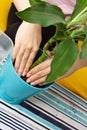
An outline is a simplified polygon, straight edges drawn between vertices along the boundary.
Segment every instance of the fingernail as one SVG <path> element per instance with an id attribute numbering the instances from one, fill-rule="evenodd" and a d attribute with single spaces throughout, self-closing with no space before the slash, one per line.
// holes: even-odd
<path id="1" fill-rule="evenodd" d="M 27 79 L 26 82 L 29 83 L 30 83 L 30 79 Z"/>
<path id="2" fill-rule="evenodd" d="M 18 68 L 15 67 L 16 73 L 18 69 Z"/>
<path id="3" fill-rule="evenodd" d="M 25 76 L 26 74 L 26 72 L 23 72 L 22 76 Z"/>
<path id="4" fill-rule="evenodd" d="M 28 72 L 27 77 L 31 76 L 31 73 L 29 73 Z"/>
<path id="5" fill-rule="evenodd" d="M 32 82 L 33 83 L 29 83 L 34 86 L 36 85 L 36 84 Z"/>
<path id="6" fill-rule="evenodd" d="M 18 72 L 18 75 L 21 76 L 22 74 L 22 72 Z"/>

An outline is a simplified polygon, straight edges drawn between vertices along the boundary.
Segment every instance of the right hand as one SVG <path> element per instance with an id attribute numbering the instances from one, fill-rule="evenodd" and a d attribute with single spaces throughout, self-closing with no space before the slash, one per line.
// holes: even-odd
<path id="1" fill-rule="evenodd" d="M 16 34 L 15 40 L 15 44 L 13 52 L 13 61 L 15 61 L 15 65 L 14 66 L 17 72 L 20 76 L 23 75 L 21 76 L 25 76 L 29 70 L 29 68 L 31 65 L 38 51 L 41 41 L 41 26 L 37 24 L 34 24 L 28 23 L 24 21 L 23 21 L 21 25 L 19 27 Z"/>

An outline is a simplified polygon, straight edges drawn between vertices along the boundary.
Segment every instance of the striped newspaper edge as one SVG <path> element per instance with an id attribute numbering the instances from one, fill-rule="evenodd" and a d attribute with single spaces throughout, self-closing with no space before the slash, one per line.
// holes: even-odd
<path id="1" fill-rule="evenodd" d="M 59 84 L 55 83 L 53 83 L 53 87 L 57 90 L 67 95 L 67 97 L 68 97 L 82 106 L 84 107 L 82 108 L 86 108 L 87 111 L 87 100 L 84 99 L 72 92 L 63 86 Z"/>
<path id="2" fill-rule="evenodd" d="M 2 130 L 4 129 L 5 130 L 13 129 L 14 130 L 33 130 L 33 129 L 21 121 L 19 119 L 15 118 L 7 113 L 3 111 L 1 111 L 0 114 L 0 126 Z"/>
<path id="3" fill-rule="evenodd" d="M 62 88 L 56 84 L 54 84 L 54 86 L 50 89 L 37 95 L 37 96 L 31 98 L 27 100 L 23 103 L 21 105 L 23 106 L 17 105 L 15 106 L 15 110 L 18 109 L 17 111 L 21 110 L 21 114 L 23 111 L 23 114 L 27 116 L 29 118 L 31 117 L 30 121 L 32 119 L 38 123 L 40 123 L 39 129 L 41 126 L 41 124 L 44 124 L 45 128 L 44 126 L 43 129 L 48 129 L 57 130 L 61 128 L 65 130 L 64 126 L 68 129 L 78 129 L 79 126 L 79 130 L 82 129 L 86 130 L 87 116 L 86 115 L 87 109 L 86 111 L 84 106 L 86 102 L 72 93 L 63 88 Z M 70 109 L 72 113 L 74 109 L 75 114 L 74 117 L 70 115 L 71 114 L 66 112 L 68 111 L 60 111 L 62 110 L 61 107 L 63 108 L 64 107 Z M 72 109 L 69 108 L 73 106 L 75 107 Z M 61 127 L 60 128 L 56 127 L 57 125 Z M 56 106 L 59 104 L 60 101 L 60 106 Z M 39 114 L 39 115 L 37 114 L 38 112 Z M 77 102 L 80 101 L 82 102 Z M 45 99 L 44 97 L 45 95 Z M 73 97 L 75 96 L 75 98 Z M 70 103 L 71 101 L 71 105 Z M 36 114 L 36 118 L 35 116 Z M 61 125 L 62 123 L 63 125 Z M 74 123 L 74 127 L 73 125 Z M 51 100 L 48 100 L 49 99 Z M 64 100 L 65 99 L 67 100 Z M 79 100 L 76 100 L 77 99 Z M 11 107 L 12 109 L 12 106 Z"/>
<path id="4" fill-rule="evenodd" d="M 63 130 L 60 128 L 55 126 L 49 122 L 41 118 L 35 114 L 24 108 L 19 105 L 11 105 L 3 101 L 1 101 L 1 105 L 0 106 L 2 110 L 2 111 L 7 112 L 11 116 L 15 118 L 16 116 L 17 120 L 21 120 L 21 122 L 23 122 L 27 125 L 34 130 Z M 28 130 L 26 129 L 21 129 L 24 130 Z M 15 129 L 10 129 L 13 130 Z M 1 124 L 0 126 L 1 128 Z M 7 126 L 6 127 L 7 129 Z"/>
<path id="5" fill-rule="evenodd" d="M 30 125 L 30 127 L 32 123 L 34 127 L 35 125 L 35 130 L 40 130 L 38 129 L 42 130 L 40 129 L 47 130 L 62 130 L 60 129 L 65 130 L 65 129 L 69 130 L 73 130 L 69 128 L 70 127 L 65 124 L 57 120 L 57 121 L 52 118 L 54 117 L 51 118 L 52 120 L 53 121 L 57 123 L 56 125 L 52 123 L 51 122 L 46 120 L 41 117 L 39 116 L 41 115 L 37 116 L 35 114 L 33 110 L 33 113 L 26 109 L 25 109 L 19 105 L 17 106 L 18 105 L 13 106 L 4 102 L 2 102 L 2 108 L 4 108 L 6 114 L 6 109 L 8 114 L 9 113 L 13 116 L 17 118 L 18 116 L 18 120 L 20 115 L 22 116 L 23 114 L 23 117 L 20 117 L 20 120 L 24 119 L 24 123 L 27 117 L 27 120 L 28 118 L 27 124 L 29 124 L 29 121 L 33 120 L 33 121 Z M 46 115 L 45 114 L 46 118 L 50 118 L 49 117 L 50 116 Z M 9 124 L 11 125 L 13 122 L 11 124 L 11 120 Z M 37 128 L 37 123 L 39 125 Z M 20 114 L 21 115 L 18 114 L 19 112 Z M 36 121 L 36 125 L 35 123 Z M 36 111 L 37 113 L 37 110 Z"/>
<path id="6" fill-rule="evenodd" d="M 66 92 L 64 95 L 63 91 L 60 91 L 60 89 L 56 89 L 55 91 L 55 86 L 51 88 L 46 91 L 41 93 L 34 97 L 31 97 L 33 98 L 27 100 L 23 103 L 21 105 L 30 111 L 31 111 L 36 114 L 38 115 L 39 112 L 39 116 L 40 114 L 42 118 L 46 118 L 46 114 L 47 115 L 50 117 L 53 117 L 48 119 L 48 121 L 52 123 L 53 121 L 52 118 L 54 118 L 56 118 L 56 120 L 54 124 L 54 125 L 58 125 L 56 124 L 58 120 L 63 123 L 70 128 L 71 126 L 74 130 L 75 129 L 79 127 L 79 130 L 82 129 L 80 130 L 84 129 L 85 130 L 87 125 L 87 110 L 82 106 L 85 106 L 81 104 L 82 102 L 82 100 L 80 104 L 78 101 L 74 101 L 77 99 L 72 100 L 72 97 L 77 96 L 72 93 L 70 94 L 75 96 L 69 97 L 69 96 Z M 62 117 L 60 116 L 58 115 L 62 115 Z M 67 91 L 68 90 L 64 91 L 67 92 Z M 68 93 L 70 93 L 69 90 Z M 83 99 L 78 99 L 81 100 Z"/>
<path id="7" fill-rule="evenodd" d="M 53 92 L 51 89 L 47 90 L 47 92 L 43 92 L 34 97 L 31 97 L 33 98 L 26 100 L 23 104 L 22 102 L 22 106 L 29 110 L 38 115 L 39 112 L 39 116 L 40 114 L 42 118 L 47 116 L 45 116 L 45 115 L 49 115 L 48 116 L 54 118 L 56 120 L 55 123 L 57 120 L 61 120 L 59 121 L 65 124 L 67 124 L 67 126 L 71 126 L 74 129 L 73 127 L 75 127 L 75 129 L 79 127 L 79 130 L 82 129 L 80 130 L 84 129 L 85 130 L 87 125 L 87 110 L 86 110 L 79 106 L 74 102 L 72 104 L 72 99 L 71 102 L 69 98 L 69 101 L 63 99 L 66 99 L 64 98 L 66 97 L 62 98 L 61 97 L 58 93 L 55 95 L 54 90 Z M 52 124 L 52 120 L 51 118 L 49 120 Z M 67 98 L 67 95 L 66 96 Z"/>
<path id="8" fill-rule="evenodd" d="M 66 90 L 66 93 L 62 93 L 64 92 L 59 90 L 61 89 L 56 89 L 55 91 L 55 86 L 53 87 L 52 88 L 47 90 L 48 91 L 43 92 L 32 98 L 27 100 L 25 103 L 25 107 L 26 105 L 28 110 L 29 109 L 31 104 L 33 104 L 33 109 L 36 104 L 36 108 L 39 108 L 40 110 L 43 109 L 43 111 L 47 112 L 45 111 L 50 112 L 48 111 L 52 109 L 50 108 L 56 109 L 54 110 L 58 110 L 55 115 L 57 115 L 58 111 L 61 113 L 63 113 L 63 117 L 65 114 L 68 118 L 67 117 L 67 122 L 65 123 L 70 122 L 69 126 L 71 123 L 72 125 L 72 127 L 74 123 L 78 129 L 78 124 L 81 130 L 83 128 L 85 129 L 87 126 L 87 111 L 86 107 L 87 106 L 83 107 L 85 105 L 80 104 L 82 103 L 82 100 L 83 100 L 84 104 L 85 103 L 87 102 L 84 100 L 82 99 L 80 98 L 79 101 L 81 100 L 81 103 L 80 102 L 76 101 L 75 100 L 80 97 L 78 97 L 73 100 L 72 97 L 77 96 Z M 69 97 L 70 94 L 67 94 L 70 93 L 74 96 L 72 96 Z M 64 121 L 64 118 L 60 118 L 60 120 L 63 119 L 62 122 Z M 42 106 L 47 106 L 43 108 Z M 51 113 L 55 113 L 53 112 L 51 110 Z M 48 106 L 45 105 L 48 104 Z M 58 116 L 59 118 L 59 113 Z M 29 107 L 28 105 L 29 103 Z M 49 109 L 47 109 L 48 107 Z"/>

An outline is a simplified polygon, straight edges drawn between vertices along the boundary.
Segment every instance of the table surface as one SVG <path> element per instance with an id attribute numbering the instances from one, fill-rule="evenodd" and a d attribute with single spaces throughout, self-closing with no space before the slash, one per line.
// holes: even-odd
<path id="1" fill-rule="evenodd" d="M 40 93 L 35 96 L 28 99 L 22 103 L 18 105 L 13 105 L 9 104 L 2 100 L 0 102 L 0 130 L 87 130 L 87 101 L 86 101 L 80 97 L 68 90 L 63 87 L 58 85 L 59 84 L 54 83 L 52 88 Z"/>

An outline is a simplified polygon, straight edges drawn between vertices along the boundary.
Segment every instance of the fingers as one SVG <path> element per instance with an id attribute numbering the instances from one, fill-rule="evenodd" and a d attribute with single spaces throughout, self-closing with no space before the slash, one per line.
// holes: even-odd
<path id="1" fill-rule="evenodd" d="M 38 51 L 39 50 L 35 50 L 31 51 L 31 52 L 29 56 L 25 65 L 24 64 L 24 69 L 22 75 L 23 76 L 25 76 L 29 70 L 30 66 L 31 66 L 36 55 Z M 21 63 L 21 65 L 22 65 L 22 64 Z M 20 69 L 21 69 L 21 68 L 20 67 Z"/>
<path id="2" fill-rule="evenodd" d="M 40 83 L 44 83 L 42 82 L 46 80 L 46 77 L 43 77 L 39 79 L 31 82 L 30 84 L 34 86 L 37 85 L 42 84 Z M 46 84 L 45 82 L 44 85 Z"/>
<path id="3" fill-rule="evenodd" d="M 30 78 L 26 79 L 28 80 L 26 81 L 32 85 L 36 85 L 41 84 L 44 82 L 45 83 L 46 78 L 50 71 L 50 67 L 46 69 L 39 72 L 34 75 L 30 76 Z"/>
<path id="4" fill-rule="evenodd" d="M 15 68 L 18 73 L 18 70 L 20 66 L 21 61 L 24 54 L 24 48 L 20 48 L 16 56 L 15 63 L 14 68 L 15 66 Z"/>
<path id="5" fill-rule="evenodd" d="M 43 82 L 39 84 L 39 86 L 43 86 L 46 85 L 46 82 Z"/>
<path id="6" fill-rule="evenodd" d="M 49 59 L 41 63 L 35 67 L 27 73 L 27 77 L 28 77 L 32 74 L 33 75 L 43 70 L 44 70 L 50 66 L 52 59 L 53 58 L 49 58 Z"/>
<path id="7" fill-rule="evenodd" d="M 50 65 L 52 60 L 50 57 L 50 59 L 43 62 L 35 67 L 30 71 L 28 72 L 27 77 L 28 77 L 26 81 L 32 85 L 34 85 L 34 86 L 39 84 L 41 86 L 47 83 L 45 82 L 48 74 L 50 73 L 51 69 Z"/>
<path id="8" fill-rule="evenodd" d="M 38 50 L 34 49 L 30 47 L 31 48 L 26 48 L 26 49 L 22 47 L 24 46 L 22 46 L 19 51 L 16 57 L 15 64 L 15 68 L 19 75 L 22 76 L 20 75 L 25 76 L 29 70 L 29 68 L 31 65 Z"/>
<path id="9" fill-rule="evenodd" d="M 20 43 L 16 44 L 15 44 L 12 56 L 13 63 L 14 62 L 16 58 L 20 48 Z"/>
<path id="10" fill-rule="evenodd" d="M 31 52 L 31 50 L 27 49 L 26 48 L 24 52 L 24 50 L 23 48 L 21 53 L 21 49 L 18 56 L 16 57 L 15 68 L 17 68 L 17 71 L 20 76 L 22 75 L 24 69 L 27 62 L 29 56 Z"/>

